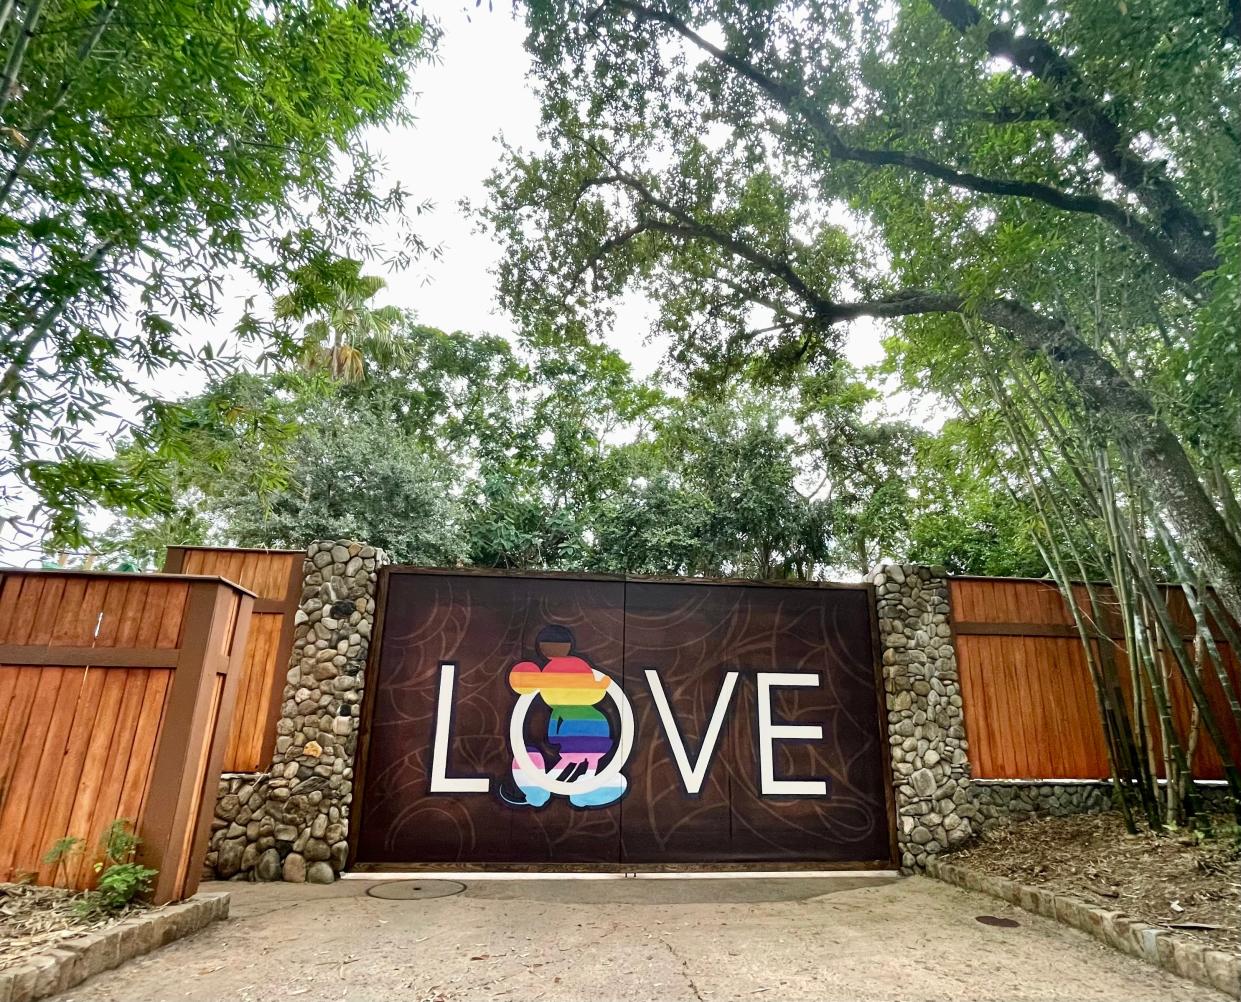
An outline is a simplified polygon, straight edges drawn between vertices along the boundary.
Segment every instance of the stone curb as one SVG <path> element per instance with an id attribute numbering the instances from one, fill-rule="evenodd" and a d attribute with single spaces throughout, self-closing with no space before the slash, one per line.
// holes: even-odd
<path id="1" fill-rule="evenodd" d="M 151 952 L 160 947 L 197 931 L 213 921 L 228 917 L 230 895 L 222 892 L 198 893 L 185 901 L 133 916 L 111 926 L 62 941 L 55 947 L 15 967 L 0 971 L 0 1002 L 30 1002 L 68 990 L 96 974 L 115 968 L 125 961 Z"/>
<path id="2" fill-rule="evenodd" d="M 1124 953 L 1143 960 L 1179 976 L 1218 990 L 1234 998 L 1241 998 L 1241 957 L 1211 949 L 1163 928 L 1150 925 L 1119 912 L 1098 908 L 1072 897 L 1056 894 L 1045 888 L 1022 884 L 1012 880 L 933 858 L 926 863 L 925 871 L 928 875 L 965 889 L 991 895 L 1030 912 L 1075 928 Z"/>

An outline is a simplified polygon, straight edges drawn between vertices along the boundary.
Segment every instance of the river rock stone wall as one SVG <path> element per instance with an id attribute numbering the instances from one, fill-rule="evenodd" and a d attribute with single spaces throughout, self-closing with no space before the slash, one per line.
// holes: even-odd
<path id="1" fill-rule="evenodd" d="M 895 563 L 877 568 L 868 578 L 875 588 L 893 784 L 897 819 L 897 838 L 902 870 L 912 871 L 924 868 L 928 859 L 967 840 L 973 833 L 977 808 L 971 797 L 969 767 L 957 663 L 950 625 L 948 578 L 943 569 Z"/>
<path id="2" fill-rule="evenodd" d="M 972 796 L 978 810 L 976 824 L 982 832 L 1010 823 L 1041 817 L 1103 812 L 1114 807 L 1112 785 L 1106 781 L 1021 781 L 975 780 L 971 787 Z M 1222 812 L 1229 809 L 1228 787 L 1222 783 L 1198 782 L 1197 794 L 1207 810 Z"/>
<path id="3" fill-rule="evenodd" d="M 375 618 L 378 570 L 387 560 L 382 551 L 352 540 L 318 540 L 308 546 L 300 605 L 295 617 L 295 629 L 272 767 L 265 773 L 222 776 L 206 867 L 218 878 L 331 883 L 344 866 L 365 667 Z"/>

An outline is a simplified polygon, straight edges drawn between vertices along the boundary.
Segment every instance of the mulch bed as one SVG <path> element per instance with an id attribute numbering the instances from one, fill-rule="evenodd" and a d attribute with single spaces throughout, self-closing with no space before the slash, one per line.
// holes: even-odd
<path id="1" fill-rule="evenodd" d="M 1241 839 L 1231 818 L 1215 818 L 1217 837 L 1198 840 L 1189 832 L 1127 834 L 1119 812 L 1031 820 L 992 830 L 947 858 L 999 876 L 1079 898 L 1095 906 L 1117 911 L 1196 939 L 1215 949 L 1241 954 Z"/>
<path id="2" fill-rule="evenodd" d="M 93 930 L 102 929 L 127 917 L 144 906 L 139 905 L 118 913 L 84 915 L 80 906 L 84 897 L 81 893 L 59 888 L 16 883 L 0 883 L 0 970 L 13 966 L 53 947 L 60 941 Z"/>

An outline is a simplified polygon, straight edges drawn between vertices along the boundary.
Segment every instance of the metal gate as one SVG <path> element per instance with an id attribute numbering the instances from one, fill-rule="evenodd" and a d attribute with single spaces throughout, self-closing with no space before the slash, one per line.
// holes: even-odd
<path id="1" fill-rule="evenodd" d="M 798 585 L 445 571 L 392 567 L 383 572 L 376 642 L 367 676 L 362 744 L 355 785 L 352 863 L 360 868 L 422 863 L 631 865 L 677 863 L 758 862 L 891 865 L 894 850 L 886 733 L 879 695 L 873 597 L 867 585 Z"/>

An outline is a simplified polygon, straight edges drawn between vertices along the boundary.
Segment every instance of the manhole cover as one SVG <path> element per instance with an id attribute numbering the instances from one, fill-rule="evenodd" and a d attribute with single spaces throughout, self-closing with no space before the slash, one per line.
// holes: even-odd
<path id="1" fill-rule="evenodd" d="M 387 881 L 370 887 L 366 891 L 368 896 L 392 900 L 411 900 L 435 898 L 457 894 L 466 889 L 463 883 L 450 880 L 422 879 Z"/>
<path id="2" fill-rule="evenodd" d="M 985 925 L 1002 928 L 1015 928 L 1019 926 L 1019 922 L 1013 919 L 988 915 L 976 916 L 976 921 Z"/>

